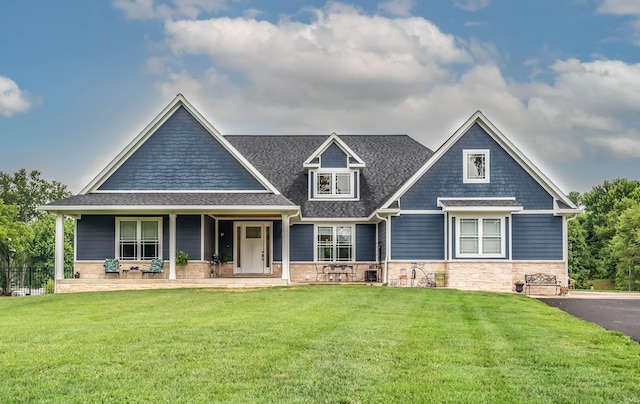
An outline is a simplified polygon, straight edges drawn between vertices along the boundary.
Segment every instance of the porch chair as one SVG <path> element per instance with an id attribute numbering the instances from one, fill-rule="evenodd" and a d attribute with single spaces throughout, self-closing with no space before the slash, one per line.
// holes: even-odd
<path id="1" fill-rule="evenodd" d="M 150 267 L 147 269 L 143 269 L 141 270 L 142 276 L 143 278 L 145 274 L 151 274 L 152 277 L 156 274 L 162 274 L 163 270 L 163 260 L 161 259 L 153 259 L 152 258 Z"/>
<path id="2" fill-rule="evenodd" d="M 119 277 L 120 272 L 119 267 L 119 263 L 118 259 L 105 259 L 104 265 L 105 269 L 105 275 L 107 276 L 110 274 L 115 274 Z"/>

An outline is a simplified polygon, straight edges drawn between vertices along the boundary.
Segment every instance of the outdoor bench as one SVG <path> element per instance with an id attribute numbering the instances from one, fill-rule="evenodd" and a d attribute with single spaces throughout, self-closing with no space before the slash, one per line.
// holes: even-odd
<path id="1" fill-rule="evenodd" d="M 557 295 L 561 285 L 557 280 L 556 275 L 553 275 L 541 273 L 537 273 L 535 274 L 525 275 L 525 280 L 526 294 L 529 295 L 531 286 L 551 286 L 556 288 L 555 294 Z"/>

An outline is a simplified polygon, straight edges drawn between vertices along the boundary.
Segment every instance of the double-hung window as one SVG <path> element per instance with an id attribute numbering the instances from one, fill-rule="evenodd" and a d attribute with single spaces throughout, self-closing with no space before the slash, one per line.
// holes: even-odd
<path id="1" fill-rule="evenodd" d="M 162 244 L 162 218 L 116 218 L 117 247 L 117 258 L 121 260 L 150 260 L 156 258 L 161 258 Z"/>
<path id="2" fill-rule="evenodd" d="M 490 183 L 490 173 L 489 150 L 464 150 L 463 155 L 463 183 Z"/>
<path id="3" fill-rule="evenodd" d="M 504 222 L 504 218 L 458 218 L 458 224 L 457 257 L 505 257 Z"/>
<path id="4" fill-rule="evenodd" d="M 316 261 L 353 261 L 354 256 L 353 252 L 354 248 L 353 238 L 354 230 L 353 226 L 334 226 L 320 225 L 316 227 Z"/>

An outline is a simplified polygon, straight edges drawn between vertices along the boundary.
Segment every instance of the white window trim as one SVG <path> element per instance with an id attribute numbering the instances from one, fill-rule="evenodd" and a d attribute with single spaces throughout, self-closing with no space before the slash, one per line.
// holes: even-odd
<path id="1" fill-rule="evenodd" d="M 158 258 L 163 259 L 162 255 L 163 251 L 163 236 L 162 232 L 163 228 L 163 222 L 162 217 L 116 217 L 115 230 L 115 255 L 116 259 L 121 260 L 141 261 L 150 262 L 150 260 L 145 260 L 141 259 L 141 221 L 156 221 L 158 224 Z M 127 258 L 124 259 L 120 257 L 120 222 L 134 221 L 137 222 L 137 228 L 136 232 L 137 240 L 137 256 L 134 260 Z"/>
<path id="2" fill-rule="evenodd" d="M 455 217 L 456 223 L 455 240 L 456 258 L 505 258 L 506 246 L 506 238 L 505 227 L 506 217 L 500 216 L 488 216 L 466 215 Z M 482 219 L 496 219 L 500 220 L 501 237 L 500 248 L 500 253 L 482 253 Z M 460 220 L 463 219 L 478 219 L 478 253 L 460 253 L 460 241 L 461 229 Z"/>
<path id="3" fill-rule="evenodd" d="M 463 183 L 490 183 L 490 149 L 464 149 L 463 152 Z M 467 177 L 468 169 L 468 156 L 472 154 L 484 154 L 485 158 L 485 178 L 479 179 L 472 179 Z"/>
<path id="4" fill-rule="evenodd" d="M 355 224 L 335 223 L 323 223 L 319 224 L 314 224 L 314 262 L 319 263 L 339 263 L 356 262 L 356 228 Z M 332 247 L 334 251 L 333 257 L 334 259 L 330 261 L 318 260 L 318 227 L 332 227 L 333 231 L 333 236 Z M 338 246 L 337 241 L 337 227 L 347 227 L 351 228 L 351 259 L 346 261 L 341 261 L 337 259 L 337 250 Z"/>
<path id="5" fill-rule="evenodd" d="M 308 187 L 309 189 L 309 200 L 359 200 L 355 197 L 356 193 L 355 177 L 360 171 L 347 168 L 328 168 L 326 169 L 319 169 L 310 171 Z M 336 194 L 335 191 L 336 174 L 349 174 L 350 188 L 350 194 Z M 319 194 L 319 185 L 318 176 L 325 174 L 332 174 L 332 194 Z M 358 188 L 361 181 L 357 181 Z"/>

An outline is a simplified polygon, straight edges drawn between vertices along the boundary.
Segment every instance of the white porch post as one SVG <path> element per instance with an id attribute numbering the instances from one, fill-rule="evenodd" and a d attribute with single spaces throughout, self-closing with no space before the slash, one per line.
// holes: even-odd
<path id="1" fill-rule="evenodd" d="M 55 259 L 54 263 L 55 273 L 55 280 L 60 280 L 64 279 L 64 214 L 57 214 L 56 217 L 55 250 Z"/>
<path id="2" fill-rule="evenodd" d="M 177 216 L 174 212 L 169 215 L 169 260 L 170 264 L 169 271 L 169 279 L 176 279 L 176 264 L 175 260 L 176 254 L 176 218 Z"/>
<path id="3" fill-rule="evenodd" d="M 290 261 L 289 257 L 290 251 L 290 229 L 289 218 L 288 214 L 282 214 L 282 253 L 282 279 L 286 279 L 288 284 L 290 281 Z"/>

